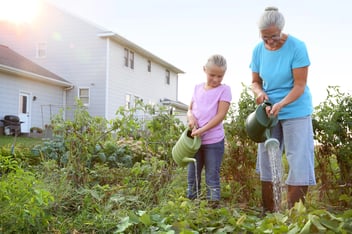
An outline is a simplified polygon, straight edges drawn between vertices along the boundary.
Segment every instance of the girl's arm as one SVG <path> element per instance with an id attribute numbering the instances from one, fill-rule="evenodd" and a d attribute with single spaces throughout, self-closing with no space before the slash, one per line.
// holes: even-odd
<path id="1" fill-rule="evenodd" d="M 220 101 L 219 104 L 217 113 L 208 123 L 201 127 L 202 128 L 196 129 L 194 128 L 192 132 L 192 136 L 200 136 L 205 132 L 216 126 L 223 121 L 229 109 L 230 105 L 230 103 L 225 101 Z"/>

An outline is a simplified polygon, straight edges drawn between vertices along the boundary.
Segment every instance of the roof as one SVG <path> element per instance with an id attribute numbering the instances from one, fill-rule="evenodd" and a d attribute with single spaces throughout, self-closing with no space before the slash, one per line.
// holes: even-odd
<path id="1" fill-rule="evenodd" d="M 185 72 L 169 63 L 160 58 L 144 49 L 136 44 L 117 34 L 111 31 L 107 31 L 107 32 L 100 33 L 99 36 L 104 38 L 104 37 L 112 39 L 112 40 L 117 42 L 122 45 L 127 47 L 135 51 L 157 63 L 165 67 L 178 74 L 182 74 L 185 73 Z"/>
<path id="2" fill-rule="evenodd" d="M 159 101 L 164 105 L 168 105 L 180 110 L 185 111 L 189 110 L 188 109 L 188 105 L 185 104 L 179 101 L 170 100 L 170 99 L 165 98 Z"/>
<path id="3" fill-rule="evenodd" d="M 29 78 L 51 83 L 57 85 L 65 87 L 71 87 L 72 84 L 59 76 L 55 74 L 35 63 L 21 55 L 12 50 L 4 45 L 0 45 L 0 71 L 7 72 L 18 75 L 25 76 Z"/>

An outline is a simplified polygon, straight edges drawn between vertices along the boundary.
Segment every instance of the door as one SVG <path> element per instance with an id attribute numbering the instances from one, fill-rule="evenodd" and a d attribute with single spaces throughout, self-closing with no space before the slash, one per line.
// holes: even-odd
<path id="1" fill-rule="evenodd" d="M 30 131 L 30 101 L 29 103 L 30 94 L 25 92 L 20 92 L 19 99 L 19 117 L 21 122 L 23 122 L 21 125 L 21 132 L 24 133 L 29 133 Z"/>

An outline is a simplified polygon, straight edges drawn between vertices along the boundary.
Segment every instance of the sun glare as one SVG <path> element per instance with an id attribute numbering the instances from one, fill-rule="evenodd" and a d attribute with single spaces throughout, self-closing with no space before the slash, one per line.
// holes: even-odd
<path id="1" fill-rule="evenodd" d="M 39 11 L 40 5 L 40 0 L 0 0 L 0 20 L 4 20 L 9 21 L 15 23 L 27 23 L 31 22 Z"/>

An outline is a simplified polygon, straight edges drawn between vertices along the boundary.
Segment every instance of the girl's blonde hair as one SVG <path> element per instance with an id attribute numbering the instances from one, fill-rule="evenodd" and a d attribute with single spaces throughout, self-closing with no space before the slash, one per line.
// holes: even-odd
<path id="1" fill-rule="evenodd" d="M 225 58 L 222 55 L 216 54 L 214 55 L 213 55 L 208 59 L 206 65 L 205 63 L 205 67 L 207 67 L 207 68 L 211 66 L 215 65 L 224 69 L 225 72 L 227 68 L 227 63 Z"/>

